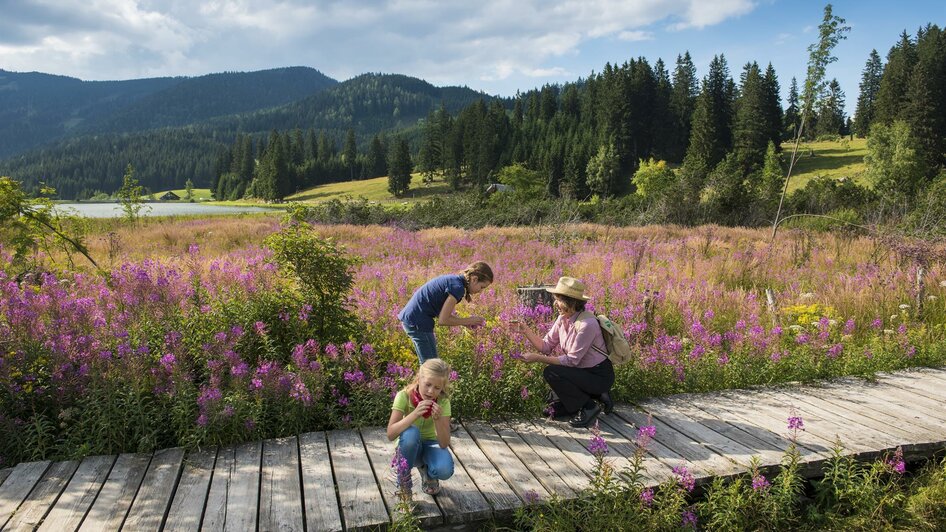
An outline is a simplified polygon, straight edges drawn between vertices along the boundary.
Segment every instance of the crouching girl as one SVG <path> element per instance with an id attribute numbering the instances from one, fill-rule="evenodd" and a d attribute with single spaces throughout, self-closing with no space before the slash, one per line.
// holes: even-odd
<path id="1" fill-rule="evenodd" d="M 409 470 L 417 466 L 423 482 L 423 492 L 435 496 L 440 490 L 440 481 L 450 478 L 454 471 L 454 463 L 448 447 L 450 442 L 450 424 L 451 408 L 449 398 L 449 365 L 440 358 L 430 358 L 423 363 L 412 382 L 395 396 L 387 429 L 387 437 L 392 441 L 396 439 L 401 454 L 407 462 Z"/>

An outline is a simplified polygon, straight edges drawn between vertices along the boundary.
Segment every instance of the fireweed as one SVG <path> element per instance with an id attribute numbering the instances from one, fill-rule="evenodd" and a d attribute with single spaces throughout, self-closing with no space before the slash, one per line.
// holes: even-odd
<path id="1" fill-rule="evenodd" d="M 497 282 L 457 310 L 489 317 L 485 328 L 439 328 L 439 350 L 457 372 L 452 400 L 456 415 L 473 418 L 541 414 L 545 392 L 540 366 L 521 362 L 527 342 L 510 333 L 505 323 L 514 316 L 543 331 L 556 319 L 552 308 L 522 306 L 513 287 L 570 275 L 581 278 L 589 288 L 592 310 L 606 313 L 624 327 L 639 357 L 618 369 L 613 394 L 618 400 L 882 371 L 946 362 L 946 288 L 941 264 L 925 266 L 927 300 L 921 313 L 914 307 L 916 267 L 894 250 L 879 255 L 869 239 L 845 241 L 845 254 L 837 254 L 837 237 L 822 235 L 805 262 L 794 260 L 788 246 L 767 250 L 765 232 L 741 229 L 609 228 L 576 225 L 567 240 L 554 244 L 534 239 L 529 229 L 433 230 L 411 232 L 389 227 L 323 226 L 314 231 L 343 244 L 357 263 L 347 304 L 355 318 L 355 327 L 318 336 L 311 322 L 317 313 L 293 281 L 280 271 L 267 248 L 249 247 L 204 256 L 219 244 L 199 241 L 153 259 L 116 264 L 105 278 L 77 271 L 58 271 L 18 281 L 0 265 L 0 467 L 25 460 L 233 442 L 350 426 L 383 424 L 389 415 L 391 396 L 411 378 L 418 361 L 395 315 L 415 289 L 433 275 L 459 270 L 474 259 L 487 260 L 497 274 Z M 784 311 L 769 312 L 763 290 L 773 288 Z M 8 253 L 0 249 L 0 264 L 8 264 Z"/>

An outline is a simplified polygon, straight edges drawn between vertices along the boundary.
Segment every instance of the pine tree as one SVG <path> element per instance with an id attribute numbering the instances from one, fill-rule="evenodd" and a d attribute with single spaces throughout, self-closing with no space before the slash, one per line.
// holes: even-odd
<path id="1" fill-rule="evenodd" d="M 740 95 L 736 103 L 737 110 L 733 129 L 734 143 L 733 149 L 736 156 L 736 161 L 741 170 L 740 178 L 760 169 L 764 161 L 766 147 L 770 140 L 771 128 L 767 121 L 767 96 L 763 78 L 757 63 L 753 62 L 746 65 L 741 76 L 742 82 L 740 89 Z"/>
<path id="2" fill-rule="evenodd" d="M 677 55 L 676 66 L 673 76 L 672 90 L 670 105 L 675 121 L 675 135 L 673 151 L 668 160 L 677 162 L 682 161 L 688 147 L 691 128 L 691 123 L 697 98 L 700 92 L 695 67 L 688 51 L 682 56 Z"/>
<path id="3" fill-rule="evenodd" d="M 600 146 L 596 155 L 589 160 L 587 167 L 587 184 L 592 194 L 596 194 L 600 198 L 606 198 L 611 197 L 618 188 L 617 181 L 619 177 L 619 164 L 617 152 L 613 141 Z"/>
<path id="4" fill-rule="evenodd" d="M 350 180 L 354 180 L 354 172 L 357 156 L 357 145 L 354 130 L 349 128 L 346 134 L 346 138 L 342 158 L 345 165 L 349 171 L 349 176 Z"/>
<path id="5" fill-rule="evenodd" d="M 798 86 L 796 78 L 792 77 L 789 89 L 788 101 L 788 105 L 785 112 L 783 123 L 783 138 L 793 139 L 796 135 L 800 126 L 800 118 L 799 97 Z"/>
<path id="6" fill-rule="evenodd" d="M 827 90 L 823 97 L 819 100 L 818 104 L 816 126 L 815 131 L 817 136 L 835 136 L 843 134 L 846 123 L 846 117 L 844 109 L 845 103 L 845 96 L 837 79 L 833 79 L 828 85 Z"/>
<path id="7" fill-rule="evenodd" d="M 764 106 L 768 132 L 768 138 L 774 145 L 777 152 L 781 152 L 781 144 L 783 113 L 781 105 L 780 86 L 773 66 L 769 62 L 763 80 Z"/>
<path id="8" fill-rule="evenodd" d="M 855 132 L 857 136 L 863 138 L 867 136 L 876 114 L 875 107 L 877 97 L 879 90 L 884 68 L 878 53 L 873 48 L 863 71 L 859 89 L 860 93 L 858 98 L 855 113 Z"/>
<path id="9" fill-rule="evenodd" d="M 407 141 L 400 137 L 393 142 L 388 161 L 388 190 L 396 197 L 402 197 L 406 195 L 410 187 L 412 164 L 409 147 Z"/>
<path id="10" fill-rule="evenodd" d="M 697 158 L 709 167 L 715 167 L 732 148 L 733 142 L 732 128 L 733 114 L 733 105 L 735 86 L 730 76 L 724 56 L 718 55 L 711 61 L 709 72 L 703 81 L 701 94 L 698 98 L 693 117 L 687 158 Z"/>
<path id="11" fill-rule="evenodd" d="M 917 53 L 917 62 L 913 70 L 907 91 L 906 104 L 903 115 L 917 141 L 926 165 L 931 170 L 946 165 L 946 59 L 946 34 L 935 25 L 930 25 L 918 32 L 916 49 Z"/>
<path id="12" fill-rule="evenodd" d="M 887 61 L 877 94 L 875 109 L 875 120 L 889 124 L 895 120 L 904 118 L 906 100 L 912 73 L 917 61 L 916 46 L 908 34 L 904 30 L 898 44 L 891 48 L 887 57 Z"/>
<path id="13" fill-rule="evenodd" d="M 377 134 L 373 136 L 368 152 L 366 164 L 366 177 L 370 178 L 383 176 L 387 174 L 387 152 L 383 141 L 380 135 Z"/>

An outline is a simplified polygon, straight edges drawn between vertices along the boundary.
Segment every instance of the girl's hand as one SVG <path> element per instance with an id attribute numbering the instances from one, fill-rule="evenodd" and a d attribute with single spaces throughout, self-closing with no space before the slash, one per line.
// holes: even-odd
<path id="1" fill-rule="evenodd" d="M 440 405 L 436 402 L 432 402 L 431 416 L 435 421 L 439 419 L 442 413 L 442 409 Z"/>
<path id="2" fill-rule="evenodd" d="M 484 318 L 477 316 L 470 316 L 470 323 L 466 326 L 473 329 L 484 326 L 486 324 L 486 320 Z"/>
<path id="3" fill-rule="evenodd" d="M 436 405 L 435 401 L 427 400 L 426 399 L 419 402 L 415 409 L 412 413 L 415 419 L 423 417 L 423 416 L 432 405 Z"/>

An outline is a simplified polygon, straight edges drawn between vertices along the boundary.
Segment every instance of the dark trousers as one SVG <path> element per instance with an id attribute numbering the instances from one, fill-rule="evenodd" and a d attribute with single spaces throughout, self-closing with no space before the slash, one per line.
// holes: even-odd
<path id="1" fill-rule="evenodd" d="M 603 393 L 609 392 L 614 383 L 615 377 L 613 364 L 607 359 L 592 368 L 582 368 L 554 365 L 547 365 L 543 371 L 543 377 L 568 412 L 576 412 L 580 409 L 593 397 L 599 396 Z"/>

